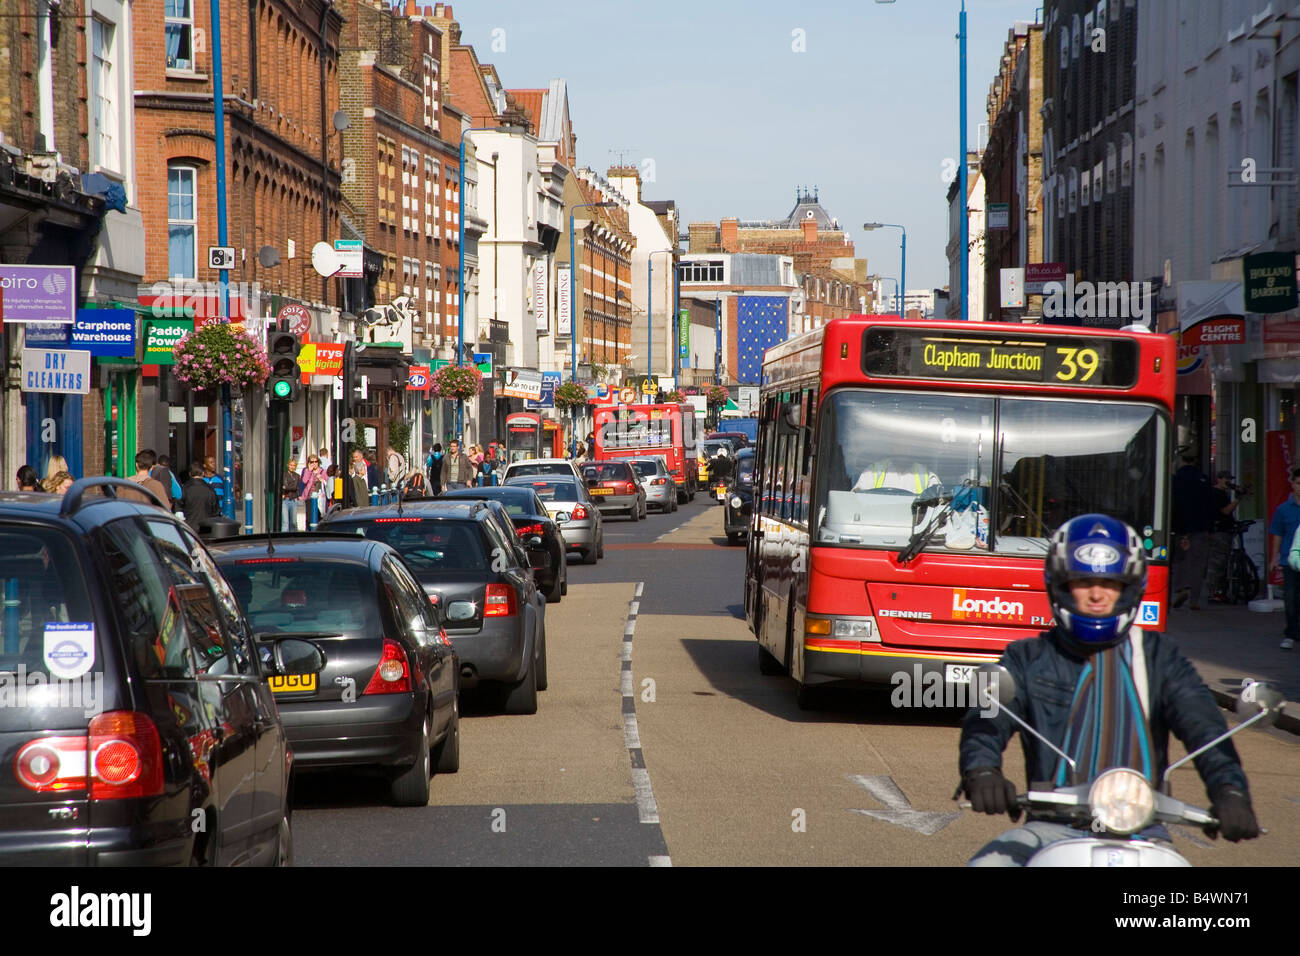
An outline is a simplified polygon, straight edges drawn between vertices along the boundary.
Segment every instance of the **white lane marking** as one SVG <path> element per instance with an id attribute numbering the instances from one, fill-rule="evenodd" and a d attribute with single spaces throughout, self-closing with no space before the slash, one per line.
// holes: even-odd
<path id="1" fill-rule="evenodd" d="M 913 830 L 927 836 L 935 834 L 963 815 L 959 812 L 929 812 L 913 809 L 909 800 L 889 775 L 847 775 L 850 781 L 866 790 L 869 794 L 889 809 L 881 810 L 851 809 L 851 811 Z"/>
<path id="2" fill-rule="evenodd" d="M 634 618 L 639 612 L 639 601 L 634 601 L 630 603 L 629 612 L 629 618 Z"/>
<path id="3" fill-rule="evenodd" d="M 640 822 L 658 824 L 659 820 L 656 803 L 650 781 L 648 770 L 639 768 L 632 768 L 632 774 Z"/>
<path id="4" fill-rule="evenodd" d="M 644 766 L 644 759 L 635 712 L 635 688 L 631 669 L 621 671 L 621 695 L 624 701 L 624 726 L 625 744 L 628 749 L 638 814 L 640 823 L 659 824 L 659 815 L 648 771 Z M 623 649 L 623 661 L 630 661 L 639 600 L 634 600 L 630 605 L 625 630 Z M 644 592 L 644 582 L 637 582 L 635 597 L 639 599 Z M 671 865 L 669 857 L 658 857 L 662 862 L 655 865 Z"/>
<path id="5" fill-rule="evenodd" d="M 639 730 L 635 715 L 627 713 L 624 717 L 624 723 L 625 745 L 629 751 L 636 750 L 641 748 L 641 742 L 639 736 Z"/>
<path id="6" fill-rule="evenodd" d="M 634 593 L 634 597 L 638 599 L 642 596 L 644 587 L 644 582 L 638 582 Z"/>
<path id="7" fill-rule="evenodd" d="M 625 641 L 622 643 L 621 662 L 631 662 L 631 641 Z"/>
<path id="8" fill-rule="evenodd" d="M 648 858 L 650 867 L 672 867 L 670 857 L 666 855 L 653 855 Z"/>
<path id="9" fill-rule="evenodd" d="M 635 691 L 634 688 L 632 674 L 630 671 L 625 670 L 621 672 L 621 695 L 626 698 L 634 696 Z"/>

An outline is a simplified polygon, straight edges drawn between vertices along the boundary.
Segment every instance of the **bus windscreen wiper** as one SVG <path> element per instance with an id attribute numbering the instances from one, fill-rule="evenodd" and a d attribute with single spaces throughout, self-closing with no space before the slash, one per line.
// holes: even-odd
<path id="1" fill-rule="evenodd" d="M 900 565 L 906 564 L 915 559 L 934 534 L 941 530 L 952 510 L 954 500 L 956 496 L 941 493 L 933 497 L 916 499 L 913 503 L 913 508 L 918 511 L 942 505 L 940 510 L 925 527 L 913 533 L 907 545 L 897 554 L 896 559 Z M 969 480 L 962 482 L 962 487 L 969 486 Z"/>

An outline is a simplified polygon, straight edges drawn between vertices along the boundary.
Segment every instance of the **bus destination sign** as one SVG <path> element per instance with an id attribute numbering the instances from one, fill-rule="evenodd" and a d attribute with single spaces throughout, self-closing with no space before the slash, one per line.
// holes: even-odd
<path id="1" fill-rule="evenodd" d="M 1077 335 L 992 335 L 973 332 L 886 328 L 873 328 L 864 333 L 862 366 L 870 376 L 957 381 L 963 380 L 1093 387 L 1131 387 L 1137 380 L 1138 347 L 1134 341 Z"/>

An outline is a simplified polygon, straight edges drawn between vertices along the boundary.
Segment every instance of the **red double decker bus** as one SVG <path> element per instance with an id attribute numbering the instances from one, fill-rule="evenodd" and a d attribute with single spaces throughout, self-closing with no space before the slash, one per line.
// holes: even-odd
<path id="1" fill-rule="evenodd" d="M 1163 631 L 1166 621 L 1169 549 L 1168 465 L 1174 452 L 1175 347 L 1170 337 L 1151 333 L 992 323 L 902 322 L 894 316 L 839 319 L 768 350 L 762 370 L 755 496 L 745 582 L 746 616 L 758 640 L 763 673 L 788 673 L 798 681 L 800 707 L 812 706 L 816 687 L 838 681 L 887 686 L 911 679 L 948 692 L 969 684 L 975 665 L 998 658 L 1008 642 L 1037 634 L 1052 622 L 1042 572 L 1050 536 L 1067 519 L 1090 511 L 1114 515 L 1139 531 L 1151 567 L 1138 624 Z"/>
<path id="2" fill-rule="evenodd" d="M 661 456 L 676 485 L 679 504 L 693 499 L 697 487 L 696 440 L 696 424 L 693 409 L 684 414 L 677 403 L 637 405 L 612 405 L 597 408 L 594 415 L 594 447 L 591 453 L 593 461 L 643 456 Z"/>

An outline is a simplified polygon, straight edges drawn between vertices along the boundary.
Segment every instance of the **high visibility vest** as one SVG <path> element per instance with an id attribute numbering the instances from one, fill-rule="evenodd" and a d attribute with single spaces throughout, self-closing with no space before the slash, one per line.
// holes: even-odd
<path id="1" fill-rule="evenodd" d="M 877 489 L 884 486 L 885 479 L 889 471 L 888 466 L 893 462 L 887 459 L 879 464 L 880 470 L 868 474 L 874 474 L 874 478 L 869 480 L 873 482 L 872 487 Z M 913 469 L 916 492 L 919 494 L 925 490 L 925 477 L 920 470 L 920 463 L 914 463 Z"/>

